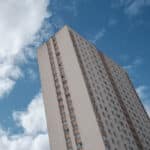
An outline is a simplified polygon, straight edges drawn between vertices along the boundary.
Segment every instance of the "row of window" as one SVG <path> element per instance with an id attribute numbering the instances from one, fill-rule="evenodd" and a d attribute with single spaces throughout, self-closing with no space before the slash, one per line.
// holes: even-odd
<path id="1" fill-rule="evenodd" d="M 79 56 L 79 51 L 77 46 L 75 38 L 73 33 L 70 31 L 70 35 L 72 39 L 73 43 L 76 53 L 78 59 L 81 67 L 82 69 L 83 74 L 85 78 L 85 83 L 86 83 L 89 94 L 90 98 L 91 96 L 91 101 L 94 108 L 95 113 L 97 121 L 98 124 L 102 135 L 103 139 L 105 139 L 104 141 L 106 146 L 110 148 L 110 145 L 107 139 L 106 131 L 105 131 L 103 123 L 101 119 L 101 117 L 98 110 L 97 106 L 95 102 L 93 93 L 89 82 L 88 81 L 85 71 L 84 66 L 83 68 L 83 64 L 80 54 Z"/>
<path id="2" fill-rule="evenodd" d="M 69 90 L 69 89 L 65 73 L 63 65 L 60 54 L 57 42 L 55 37 L 53 37 L 53 42 L 56 56 L 59 69 L 61 77 L 64 90 L 65 95 L 68 108 L 70 116 L 72 126 L 75 140 L 77 148 L 77 150 L 82 150 L 83 148 L 83 147 L 79 131 L 78 126 L 76 119 L 76 118 L 72 102 L 71 97 Z"/>
<path id="3" fill-rule="evenodd" d="M 143 147 L 139 138 L 133 124 L 129 115 L 126 107 L 123 101 L 122 100 L 122 96 L 121 96 L 119 91 L 117 87 L 114 79 L 113 78 L 112 74 L 109 69 L 108 65 L 106 64 L 106 60 L 103 56 L 102 60 L 103 58 L 104 64 L 109 75 L 109 77 L 113 86 L 114 89 L 119 101 L 121 107 L 123 112 L 124 112 L 124 114 L 126 118 L 128 124 L 135 140 L 137 145 L 140 149 L 143 149 Z"/>
<path id="4" fill-rule="evenodd" d="M 140 100 L 139 102 L 137 95 L 136 97 L 136 92 L 134 91 L 134 87 L 132 87 L 132 83 L 129 81 L 127 73 L 126 73 L 122 71 L 121 72 L 119 75 L 120 76 L 117 76 L 117 72 L 119 72 L 120 68 L 119 69 L 116 65 L 115 68 L 112 62 L 109 62 L 109 64 L 111 67 L 112 73 L 113 71 L 113 76 L 118 87 L 120 93 L 123 98 L 125 104 L 129 114 L 130 114 L 131 117 L 139 137 L 140 137 L 140 140 L 146 144 L 143 145 L 150 145 L 149 140 L 150 142 L 150 125 L 148 125 L 149 123 L 147 122 L 150 122 L 145 120 L 148 120 L 146 115 L 144 111 L 143 112 L 143 107 L 141 107 Z M 121 76 L 122 76 L 122 78 L 118 77 Z M 126 82 L 127 81 L 129 82 Z"/>
<path id="5" fill-rule="evenodd" d="M 131 141 L 135 141 L 134 140 L 130 134 L 130 132 L 129 127 L 124 126 L 125 122 L 124 116 L 122 113 L 122 109 L 121 109 L 114 92 L 110 84 L 109 79 L 107 79 L 107 75 L 104 68 L 100 58 L 99 57 L 96 50 L 92 47 L 91 47 L 89 43 L 83 41 L 83 39 L 80 39 L 78 34 L 72 33 L 74 46 L 76 51 L 78 51 L 77 57 L 80 58 L 80 62 L 82 61 L 83 68 L 82 70 L 85 76 L 86 75 L 87 75 L 87 79 L 89 83 L 90 86 L 91 84 L 91 90 L 93 94 L 93 102 L 96 105 L 97 109 L 93 108 L 99 113 L 99 115 L 101 122 L 100 124 L 104 124 L 104 126 L 105 134 L 107 130 L 107 138 L 103 141 L 106 141 L 106 139 L 109 139 L 109 142 L 113 144 L 114 146 L 117 145 L 119 139 L 119 135 L 123 136 L 124 140 L 121 142 L 124 142 L 126 146 L 130 147 L 131 146 L 127 143 L 132 143 L 130 142 L 125 142 L 125 140 L 128 136 L 128 140 L 130 138 Z M 111 134 L 110 130 L 114 131 L 111 133 L 115 133 L 116 134 Z M 108 104 L 110 106 L 108 110 L 107 108 Z M 118 121 L 122 120 L 122 124 Z M 118 132 L 115 130 L 118 129 Z M 117 139 L 116 137 L 115 135 L 117 135 Z M 128 135 L 125 134 L 128 133 Z"/>
<path id="6" fill-rule="evenodd" d="M 73 148 L 71 138 L 69 133 L 69 129 L 66 117 L 65 110 L 63 102 L 63 100 L 62 96 L 59 82 L 58 77 L 56 70 L 55 64 L 54 61 L 53 54 L 51 48 L 51 46 L 49 42 L 47 42 L 47 44 L 49 55 L 51 65 L 53 76 L 54 78 L 56 91 L 58 103 L 61 117 L 63 127 L 66 143 L 67 149 L 69 150 L 73 150 Z"/>

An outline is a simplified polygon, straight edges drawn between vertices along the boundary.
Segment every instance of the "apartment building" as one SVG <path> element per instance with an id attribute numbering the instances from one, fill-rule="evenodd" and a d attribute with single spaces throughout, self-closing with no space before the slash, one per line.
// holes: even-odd
<path id="1" fill-rule="evenodd" d="M 65 26 L 38 49 L 38 60 L 41 78 L 43 96 L 44 100 L 48 130 L 50 141 L 51 150 L 150 150 L 150 120 L 131 82 L 127 73 L 124 69 L 109 58 L 100 51 L 96 49 L 96 47 L 70 28 L 71 27 Z"/>

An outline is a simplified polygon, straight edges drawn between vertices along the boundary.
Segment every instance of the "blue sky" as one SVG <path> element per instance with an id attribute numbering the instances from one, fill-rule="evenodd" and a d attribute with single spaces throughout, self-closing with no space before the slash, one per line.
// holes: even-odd
<path id="1" fill-rule="evenodd" d="M 150 73 L 150 17 L 150 0 L 78 0 L 69 1 L 65 0 L 28 0 L 22 1 L 12 0 L 2 0 L 0 3 L 0 80 L 0 150 L 18 150 L 18 144 L 20 150 L 49 150 L 49 146 L 45 119 L 41 91 L 37 60 L 36 55 L 37 47 L 45 41 L 60 28 L 65 24 L 69 25 L 87 39 L 96 45 L 96 47 L 102 51 L 127 70 L 142 101 L 150 115 L 150 79 L 149 81 Z"/>

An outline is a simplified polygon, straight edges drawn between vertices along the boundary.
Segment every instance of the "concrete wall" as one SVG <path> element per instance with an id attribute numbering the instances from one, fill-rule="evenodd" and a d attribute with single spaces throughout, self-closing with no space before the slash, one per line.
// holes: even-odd
<path id="1" fill-rule="evenodd" d="M 46 113 L 46 117 L 48 129 L 48 132 L 50 140 L 50 144 L 51 150 L 67 150 L 62 125 L 59 111 L 57 99 L 55 87 L 53 77 L 49 59 L 48 52 L 46 44 L 43 45 L 43 46 L 38 49 L 38 60 L 40 72 L 42 86 L 42 90 L 44 101 L 45 109 Z"/>

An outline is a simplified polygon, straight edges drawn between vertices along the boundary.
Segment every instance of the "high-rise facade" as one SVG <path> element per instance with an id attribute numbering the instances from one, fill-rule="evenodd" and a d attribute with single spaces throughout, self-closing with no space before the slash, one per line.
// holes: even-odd
<path id="1" fill-rule="evenodd" d="M 42 85 L 42 89 L 44 100 L 50 142 L 51 150 L 150 150 L 150 120 L 133 86 L 126 72 L 109 58 L 99 51 L 91 44 L 70 28 L 65 26 L 38 49 L 38 61 L 40 70 Z"/>

